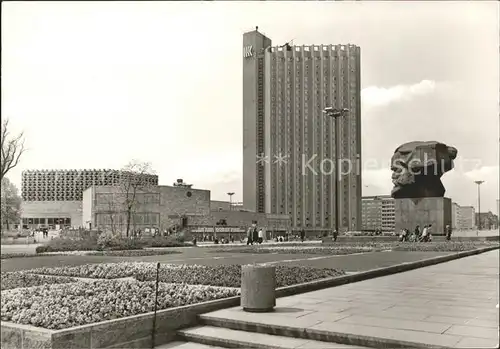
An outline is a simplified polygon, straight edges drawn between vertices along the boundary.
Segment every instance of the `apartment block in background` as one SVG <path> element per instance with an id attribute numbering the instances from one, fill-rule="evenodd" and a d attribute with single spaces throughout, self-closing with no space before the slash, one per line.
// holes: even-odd
<path id="1" fill-rule="evenodd" d="M 470 206 L 460 206 L 460 223 L 458 229 L 463 230 L 475 229 L 476 227 L 475 211 L 474 207 Z"/>
<path id="2" fill-rule="evenodd" d="M 395 227 L 395 214 L 394 199 L 389 195 L 384 195 L 382 196 L 366 196 L 362 198 L 362 229 L 360 230 L 367 231 L 381 230 L 384 231 L 394 231 Z"/>
<path id="3" fill-rule="evenodd" d="M 461 206 L 455 202 L 452 202 L 452 228 L 453 230 L 460 229 L 461 225 Z"/>

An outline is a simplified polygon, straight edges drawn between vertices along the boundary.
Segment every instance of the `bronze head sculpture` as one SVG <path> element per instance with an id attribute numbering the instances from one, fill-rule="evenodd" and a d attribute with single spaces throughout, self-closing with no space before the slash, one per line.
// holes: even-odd
<path id="1" fill-rule="evenodd" d="M 391 160 L 392 180 L 394 187 L 390 195 L 394 198 L 414 198 L 437 197 L 444 197 L 445 189 L 441 181 L 442 175 L 453 168 L 453 161 L 457 155 L 457 149 L 442 143 L 434 141 L 416 141 L 403 144 L 396 149 Z"/>

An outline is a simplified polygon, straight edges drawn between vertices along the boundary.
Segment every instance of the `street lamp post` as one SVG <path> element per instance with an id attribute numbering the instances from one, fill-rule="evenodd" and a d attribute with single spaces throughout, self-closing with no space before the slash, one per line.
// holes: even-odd
<path id="1" fill-rule="evenodd" d="M 481 230 L 481 219 L 480 212 L 481 214 L 480 205 L 480 185 L 485 182 L 483 181 L 479 180 L 474 182 L 478 185 L 478 231 Z"/>
<path id="2" fill-rule="evenodd" d="M 339 183 L 340 179 L 339 158 L 339 146 L 340 130 L 339 123 L 338 119 L 343 116 L 350 110 L 346 108 L 339 109 L 331 107 L 327 107 L 322 111 L 328 116 L 334 118 L 335 132 L 335 168 L 336 172 L 335 179 L 335 228 L 337 235 L 339 232 L 339 219 L 340 215 L 339 204 Z"/>
<path id="3" fill-rule="evenodd" d="M 229 205 L 230 212 L 232 209 L 232 196 L 236 193 L 232 192 L 228 192 L 227 195 L 229 195 L 230 203 L 230 207 Z"/>

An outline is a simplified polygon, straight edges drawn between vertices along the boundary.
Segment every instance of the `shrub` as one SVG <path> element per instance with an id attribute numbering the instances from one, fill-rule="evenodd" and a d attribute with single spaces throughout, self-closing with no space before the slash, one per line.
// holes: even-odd
<path id="1" fill-rule="evenodd" d="M 146 246 L 151 247 L 184 247 L 193 246 L 191 245 L 193 244 L 184 242 L 184 241 L 183 237 L 169 236 L 165 237 L 159 236 L 155 237 L 154 237 L 148 241 L 145 241 Z"/>
<path id="2" fill-rule="evenodd" d="M 36 247 L 36 253 L 57 252 L 80 251 L 93 251 L 116 250 L 133 250 L 142 249 L 144 243 L 137 239 L 129 239 L 118 236 L 110 236 L 106 234 L 102 234 L 98 237 L 92 236 L 86 236 L 83 238 L 70 238 L 64 237 L 52 239 L 44 245 Z"/>
<path id="3" fill-rule="evenodd" d="M 97 249 L 97 239 L 95 238 L 88 237 L 83 239 L 59 238 L 55 238 L 51 240 L 44 245 L 36 247 L 36 253 L 55 252 L 78 251 L 89 251 Z"/>

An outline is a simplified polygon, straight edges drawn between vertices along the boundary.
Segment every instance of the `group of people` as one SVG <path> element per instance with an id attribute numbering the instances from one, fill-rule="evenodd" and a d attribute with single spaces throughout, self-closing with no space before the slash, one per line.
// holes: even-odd
<path id="1" fill-rule="evenodd" d="M 255 223 L 248 228 L 247 233 L 247 245 L 253 245 L 254 242 L 259 244 L 263 244 L 262 243 L 264 239 L 264 232 L 262 228 L 258 229 Z"/>
<path id="2" fill-rule="evenodd" d="M 35 237 L 35 233 L 40 232 L 42 232 L 42 237 L 43 239 L 48 238 L 48 228 L 37 228 L 39 229 L 31 230 L 29 236 L 31 237 Z"/>
<path id="3" fill-rule="evenodd" d="M 412 235 L 409 230 L 405 228 L 406 229 L 403 229 L 400 235 L 400 241 L 403 242 L 409 241 L 414 242 L 428 242 L 432 241 L 432 224 L 428 224 L 430 225 L 425 225 L 423 229 L 421 230 L 419 225 L 417 225 Z"/>
<path id="4" fill-rule="evenodd" d="M 420 230 L 420 226 L 417 225 L 412 235 L 408 229 L 403 229 L 400 235 L 400 241 L 405 242 L 405 241 L 420 242 L 432 242 L 432 223 L 424 226 L 422 230 Z M 451 229 L 450 225 L 446 225 L 445 230 L 445 235 L 447 240 L 451 240 L 452 229 Z"/>

